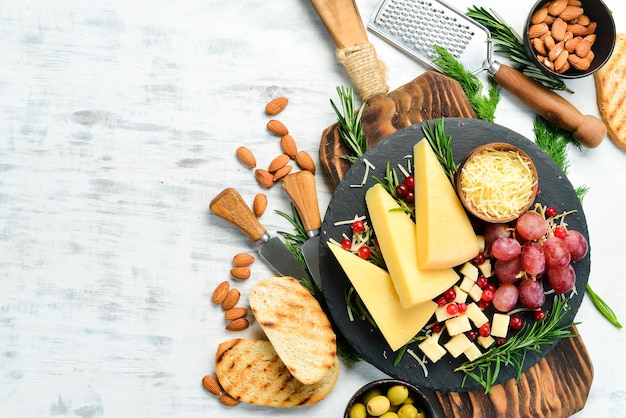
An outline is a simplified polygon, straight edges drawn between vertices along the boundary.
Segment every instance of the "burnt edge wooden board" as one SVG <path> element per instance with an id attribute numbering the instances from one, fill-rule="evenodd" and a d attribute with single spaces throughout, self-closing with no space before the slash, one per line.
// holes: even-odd
<path id="1" fill-rule="evenodd" d="M 585 405 L 593 378 L 593 366 L 582 339 L 578 337 L 561 340 L 550 353 L 536 364 L 523 373 L 518 383 L 513 379 L 493 387 L 491 396 L 479 391 L 459 393 L 451 392 L 434 392 L 434 396 L 439 402 L 444 416 L 452 418 L 527 417 L 544 417 L 548 418 L 568 417 L 581 410 Z M 404 127 L 427 120 L 449 117 L 460 117 L 475 118 L 474 113 L 460 85 L 447 77 L 435 72 L 427 72 L 406 85 L 389 94 L 392 102 L 379 98 L 382 103 L 386 103 L 385 112 L 391 116 L 388 123 L 377 123 L 376 112 L 382 112 L 383 106 L 368 104 L 363 118 L 364 128 L 371 147 L 390 134 Z M 350 167 L 346 161 L 335 156 L 349 152 L 340 142 L 336 123 L 323 131 L 320 147 L 320 160 L 333 186 L 335 188 Z"/>

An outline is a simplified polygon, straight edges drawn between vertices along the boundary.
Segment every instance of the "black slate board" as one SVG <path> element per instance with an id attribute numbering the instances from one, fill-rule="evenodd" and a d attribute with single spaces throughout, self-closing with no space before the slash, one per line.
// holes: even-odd
<path id="1" fill-rule="evenodd" d="M 399 163 L 406 167 L 411 163 L 413 146 L 423 138 L 422 126 L 429 121 L 404 128 L 389 136 L 365 153 L 361 160 L 354 163 L 334 192 L 323 221 L 320 243 L 320 267 L 325 298 L 334 323 L 342 334 L 364 359 L 390 376 L 407 381 L 421 387 L 444 392 L 463 392 L 483 389 L 478 383 L 469 378 L 463 383 L 464 374 L 453 370 L 464 361 L 464 356 L 454 359 L 448 355 L 435 364 L 428 364 L 429 376 L 425 377 L 423 370 L 411 355 L 405 354 L 397 366 L 393 365 L 396 355 L 390 348 L 378 330 L 372 327 L 367 321 L 359 319 L 351 321 L 348 316 L 345 300 L 346 292 L 351 286 L 345 274 L 326 245 L 329 238 L 341 241 L 343 232 L 351 237 L 350 225 L 334 226 L 335 222 L 351 219 L 356 215 L 367 215 L 364 197 L 366 190 L 377 182 L 373 177 L 383 179 L 387 163 L 394 167 Z M 481 120 L 460 118 L 449 118 L 444 121 L 446 134 L 452 137 L 452 150 L 456 162 L 460 163 L 471 150 L 480 145 L 492 142 L 507 142 L 519 147 L 527 153 L 534 162 L 538 171 L 540 194 L 535 202 L 555 207 L 558 213 L 566 211 L 576 211 L 565 218 L 568 227 L 579 231 L 589 240 L 587 225 L 579 199 L 567 177 L 547 154 L 528 139 L 505 127 Z M 573 264 L 577 275 L 576 292 L 570 300 L 571 310 L 562 323 L 572 322 L 582 301 L 590 269 L 590 257 L 588 253 L 584 259 Z M 524 371 L 533 366 L 555 346 L 543 346 L 541 353 L 528 353 L 524 365 Z M 509 367 L 501 370 L 496 385 L 516 376 L 516 371 Z M 366 168 L 363 159 L 367 160 L 375 166 L 375 170 L 370 170 L 366 184 L 361 187 L 352 187 L 362 182 Z M 547 296 L 546 310 L 551 306 L 552 296 Z M 411 347 L 417 354 L 421 353 L 415 344 Z"/>

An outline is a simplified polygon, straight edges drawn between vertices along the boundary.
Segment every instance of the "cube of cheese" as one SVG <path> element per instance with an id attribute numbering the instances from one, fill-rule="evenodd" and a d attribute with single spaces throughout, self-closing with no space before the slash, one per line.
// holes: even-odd
<path id="1" fill-rule="evenodd" d="M 475 360 L 482 356 L 482 352 L 480 350 L 476 345 L 472 343 L 470 347 L 468 348 L 463 352 L 467 358 L 470 362 Z"/>
<path id="2" fill-rule="evenodd" d="M 467 305 L 467 309 L 466 314 L 475 326 L 479 328 L 490 320 L 488 318 L 476 303 L 471 303 Z"/>
<path id="3" fill-rule="evenodd" d="M 439 360 L 446 354 L 446 350 L 440 345 L 439 346 L 438 340 L 441 333 L 437 333 L 439 334 L 434 334 L 427 338 L 418 345 L 418 348 L 429 358 L 431 362 L 435 363 Z"/>
<path id="4" fill-rule="evenodd" d="M 435 311 L 435 315 L 438 322 L 444 322 L 451 318 L 452 318 L 458 315 L 458 313 L 452 314 L 448 313 L 447 307 L 454 302 L 451 302 L 443 306 L 438 306 Z"/>
<path id="5" fill-rule="evenodd" d="M 491 335 L 498 337 L 506 338 L 508 330 L 510 317 L 509 315 L 498 313 L 494 313 L 492 321 L 491 330 Z"/>
<path id="6" fill-rule="evenodd" d="M 475 284 L 475 281 L 470 278 L 466 277 L 464 277 L 461 282 L 459 286 L 459 288 L 463 291 L 467 293 L 470 292 L 470 291 Z"/>
<path id="7" fill-rule="evenodd" d="M 450 336 L 454 336 L 461 333 L 468 331 L 472 329 L 469 318 L 465 315 L 459 315 L 446 321 L 446 328 Z"/>
<path id="8" fill-rule="evenodd" d="M 491 277 L 493 273 L 492 270 L 492 265 L 490 261 L 489 260 L 485 260 L 485 262 L 484 262 L 478 266 L 478 268 L 483 276 L 487 278 Z"/>
<path id="9" fill-rule="evenodd" d="M 461 289 L 460 288 L 460 287 L 455 285 L 454 288 L 456 295 L 454 302 L 458 304 L 459 303 L 465 303 L 467 299 L 468 296 L 466 292 Z"/>
<path id="10" fill-rule="evenodd" d="M 473 344 L 467 337 L 464 333 L 454 335 L 449 341 L 443 345 L 449 353 L 455 358 L 459 356 Z"/>
<path id="11" fill-rule="evenodd" d="M 463 264 L 463 265 L 459 270 L 462 275 L 471 279 L 475 282 L 478 277 L 478 268 L 470 262 L 467 262 Z"/>
<path id="12" fill-rule="evenodd" d="M 495 339 L 493 337 L 489 336 L 485 337 L 481 336 L 478 336 L 477 341 L 483 348 L 488 348 L 493 344 L 495 343 Z"/>
<path id="13" fill-rule="evenodd" d="M 474 285 L 467 294 L 476 302 L 478 302 L 481 300 L 483 291 L 477 284 L 474 284 Z"/>

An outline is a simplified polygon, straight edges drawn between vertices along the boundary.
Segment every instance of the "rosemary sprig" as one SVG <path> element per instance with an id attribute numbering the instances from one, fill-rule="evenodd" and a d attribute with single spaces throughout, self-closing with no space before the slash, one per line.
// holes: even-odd
<path id="1" fill-rule="evenodd" d="M 408 202 L 397 195 L 396 188 L 400 183 L 400 181 L 397 172 L 391 168 L 390 162 L 387 162 L 384 179 L 380 179 L 376 176 L 373 176 L 373 179 L 382 185 L 387 191 L 396 201 L 400 207 L 400 211 L 401 210 L 411 217 L 412 220 L 415 220 L 415 211 L 414 204 Z"/>
<path id="2" fill-rule="evenodd" d="M 454 185 L 454 178 L 459 166 L 454 162 L 454 158 L 451 145 L 452 137 L 446 135 L 444 124 L 444 119 L 442 118 L 432 122 L 434 123 L 428 122 L 422 126 L 422 130 L 425 136 L 425 138 L 431 146 L 443 168 L 450 182 Z"/>
<path id="3" fill-rule="evenodd" d="M 492 9 L 488 10 L 482 7 L 478 7 L 474 6 L 469 8 L 466 14 L 469 17 L 479 22 L 489 30 L 491 34 L 491 40 L 494 45 L 494 52 L 499 53 L 510 58 L 514 64 L 522 73 L 549 88 L 553 90 L 564 90 L 573 93 L 561 79 L 544 74 L 535 64 L 530 61 L 526 53 L 521 36 L 511 27 L 496 13 Z"/>
<path id="4" fill-rule="evenodd" d="M 367 141 L 364 134 L 362 122 L 362 115 L 365 108 L 365 103 L 362 104 L 358 111 L 355 111 L 354 99 L 354 95 L 352 87 L 343 87 L 339 86 L 337 89 L 341 105 L 341 111 L 336 105 L 331 98 L 330 103 L 337 116 L 338 122 L 338 131 L 341 139 L 353 154 L 351 155 L 342 154 L 337 156 L 346 159 L 352 164 L 366 152 L 368 148 Z"/>
<path id="5" fill-rule="evenodd" d="M 434 59 L 434 63 L 447 75 L 458 82 L 465 92 L 477 118 L 489 121 L 494 123 L 495 117 L 495 111 L 500 99 L 500 87 L 490 76 L 489 81 L 488 97 L 483 95 L 483 85 L 476 75 L 469 71 L 448 51 L 444 48 L 439 46 L 433 46 L 437 54 Z"/>
<path id="6" fill-rule="evenodd" d="M 561 323 L 568 313 L 569 307 L 567 303 L 569 299 L 562 296 L 555 296 L 554 303 L 551 310 L 543 320 L 525 324 L 518 333 L 510 337 L 503 345 L 493 348 L 477 359 L 471 362 L 466 362 L 455 370 L 465 372 L 465 379 L 470 378 L 476 381 L 485 389 L 485 393 L 491 393 L 491 388 L 496 382 L 502 367 L 515 367 L 518 381 L 521 377 L 526 356 L 530 352 L 540 352 L 542 346 L 553 344 L 560 339 L 578 336 L 569 329 L 578 323 Z"/>
<path id="7" fill-rule="evenodd" d="M 591 288 L 588 283 L 586 287 L 586 292 L 596 307 L 613 325 L 619 329 L 621 329 L 622 325 L 619 321 L 615 313 L 605 301 L 598 295 Z"/>

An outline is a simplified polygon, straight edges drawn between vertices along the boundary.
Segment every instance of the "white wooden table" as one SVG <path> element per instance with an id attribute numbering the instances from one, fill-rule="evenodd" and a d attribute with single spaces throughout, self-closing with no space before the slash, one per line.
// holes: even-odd
<path id="1" fill-rule="evenodd" d="M 336 99 L 335 86 L 351 84 L 334 57 L 334 46 L 308 1 L 147 0 L 59 1 L 3 1 L 0 7 L 0 403 L 4 417 L 147 417 L 340 416 L 350 395 L 362 384 L 384 375 L 364 362 L 350 368 L 343 363 L 337 387 L 322 404 L 296 410 L 267 410 L 243 405 L 226 410 L 200 386 L 202 376 L 212 372 L 216 344 L 230 337 L 258 335 L 256 326 L 236 336 L 224 330 L 221 308 L 212 305 L 210 295 L 217 282 L 228 279 L 233 254 L 253 251 L 255 245 L 208 211 L 210 200 L 226 186 L 235 186 L 249 203 L 261 189 L 250 171 L 235 159 L 235 149 L 242 144 L 254 151 L 261 167 L 280 152 L 278 140 L 266 131 L 265 102 L 281 94 L 291 99 L 280 119 L 289 127 L 300 148 L 311 153 L 319 165 L 317 153 L 322 129 L 336 120 L 328 100 Z M 598 149 L 569 151 L 571 183 L 591 188 L 583 203 L 591 235 L 592 270 L 589 282 L 626 323 L 623 276 L 626 199 L 626 155 L 606 139 Z M 626 335 L 612 326 L 585 300 L 576 319 L 596 369 L 588 404 L 576 417 L 624 417 L 626 408 L 623 351 Z M 369 36 L 388 67 L 388 82 L 393 90 L 426 70 L 373 35 Z M 504 92 L 495 121 L 532 138 L 532 113 Z M 462 11 L 473 5 L 492 7 L 518 30 L 533 0 L 507 1 L 452 1 Z M 275 211 L 289 211 L 289 202 L 279 186 L 268 191 L 269 207 L 261 219 L 270 232 L 291 228 Z M 577 92 L 567 97 L 584 113 L 598 114 L 592 78 L 567 83 Z M 626 32 L 626 6 L 621 0 L 605 0 L 613 11 L 619 32 Z M 273 274 L 260 260 L 252 264 L 253 279 L 235 285 L 245 294 L 255 280 Z M 326 207 L 332 191 L 320 171 L 317 177 L 321 206 Z M 376 0 L 358 0 L 363 19 L 368 19 Z"/>

